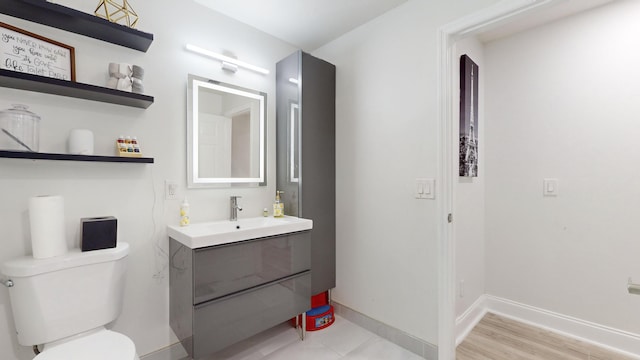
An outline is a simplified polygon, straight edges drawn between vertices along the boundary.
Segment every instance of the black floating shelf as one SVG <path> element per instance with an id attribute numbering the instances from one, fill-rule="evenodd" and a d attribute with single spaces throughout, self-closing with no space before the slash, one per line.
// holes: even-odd
<path id="1" fill-rule="evenodd" d="M 45 160 L 73 161 L 98 162 L 127 163 L 154 163 L 154 159 L 141 157 L 140 158 L 112 156 L 84 155 L 61 154 L 57 153 L 26 152 L 18 151 L 12 151 L 0 150 L 0 158 L 13 158 L 22 159 Z"/>
<path id="2" fill-rule="evenodd" d="M 112 23 L 102 18 L 60 5 L 41 0 L 0 0 L 0 13 L 49 26 L 137 50 L 146 52 L 153 41 L 153 34 L 142 32 L 123 25 Z"/>
<path id="3" fill-rule="evenodd" d="M 5 87 L 52 94 L 121 105 L 146 109 L 154 102 L 154 98 L 151 96 L 123 91 L 75 82 L 46 77 L 25 73 L 21 73 L 8 70 L 0 69 L 0 86 Z"/>

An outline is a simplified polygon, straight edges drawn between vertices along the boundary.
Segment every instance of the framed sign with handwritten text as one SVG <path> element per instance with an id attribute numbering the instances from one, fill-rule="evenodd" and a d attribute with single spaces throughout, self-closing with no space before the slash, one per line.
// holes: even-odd
<path id="1" fill-rule="evenodd" d="M 7 70 L 70 81 L 75 81 L 75 59 L 74 48 L 56 41 L 26 31 L 4 23 L 0 22 L 0 53 L 1 57 L 0 68 Z"/>

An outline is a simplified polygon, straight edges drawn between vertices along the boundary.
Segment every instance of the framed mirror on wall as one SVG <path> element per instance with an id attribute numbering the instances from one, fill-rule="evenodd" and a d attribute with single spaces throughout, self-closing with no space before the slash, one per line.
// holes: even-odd
<path id="1" fill-rule="evenodd" d="M 189 188 L 243 186 L 266 186 L 266 93 L 244 88 L 189 74 L 187 94 L 187 171 Z"/>

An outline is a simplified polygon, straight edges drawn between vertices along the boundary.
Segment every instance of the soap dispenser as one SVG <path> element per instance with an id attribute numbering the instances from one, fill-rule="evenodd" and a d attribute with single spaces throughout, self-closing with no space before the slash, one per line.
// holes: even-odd
<path id="1" fill-rule="evenodd" d="M 187 226 L 190 224 L 189 211 L 189 205 L 187 201 L 186 197 L 185 197 L 180 207 L 180 226 Z"/>
<path id="2" fill-rule="evenodd" d="M 283 217 L 284 215 L 284 204 L 281 200 L 281 194 L 285 192 L 282 191 L 276 191 L 276 195 L 275 202 L 273 205 L 273 213 L 275 218 Z"/>

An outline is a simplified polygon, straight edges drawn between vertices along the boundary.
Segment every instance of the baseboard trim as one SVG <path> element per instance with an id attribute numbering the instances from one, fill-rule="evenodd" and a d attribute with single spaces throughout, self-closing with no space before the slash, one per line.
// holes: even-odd
<path id="1" fill-rule="evenodd" d="M 487 311 L 525 323 L 543 328 L 582 341 L 593 344 L 624 355 L 634 359 L 640 359 L 640 335 L 609 327 L 562 314 L 494 296 L 484 294 L 456 320 L 456 344 L 461 343 L 471 330 Z"/>
<path id="2" fill-rule="evenodd" d="M 187 353 L 180 343 L 178 342 L 162 349 L 153 352 L 140 357 L 141 360 L 183 360 L 189 358 Z"/>
<path id="3" fill-rule="evenodd" d="M 455 332 L 456 346 L 458 346 L 478 323 L 487 312 L 486 296 L 482 295 L 461 315 L 456 319 Z"/>
<path id="4" fill-rule="evenodd" d="M 391 326 L 369 317 L 357 311 L 334 301 L 332 301 L 336 314 L 371 332 L 411 352 L 429 360 L 438 360 L 438 347 L 434 345 Z"/>

